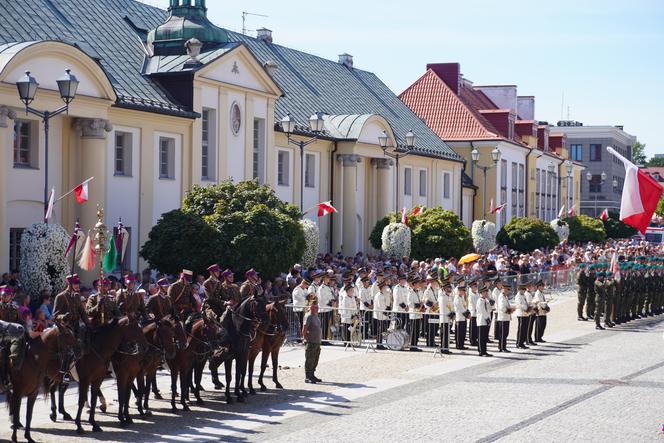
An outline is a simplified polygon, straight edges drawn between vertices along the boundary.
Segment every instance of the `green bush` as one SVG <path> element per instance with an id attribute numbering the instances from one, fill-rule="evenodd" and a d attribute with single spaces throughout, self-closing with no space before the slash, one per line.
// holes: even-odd
<path id="1" fill-rule="evenodd" d="M 605 240 L 606 234 L 602 220 L 583 215 L 567 218 L 564 220 L 568 223 L 570 232 L 568 241 L 573 242 L 578 242 L 582 243 L 589 242 L 599 242 Z"/>
<path id="2" fill-rule="evenodd" d="M 536 249 L 547 247 L 555 247 L 559 242 L 559 238 L 551 226 L 547 223 L 535 218 L 515 218 L 511 219 L 509 223 L 502 227 L 497 236 L 497 242 L 501 245 L 505 245 L 512 249 L 522 252 L 531 252 Z"/>
<path id="3" fill-rule="evenodd" d="M 217 259 L 220 251 L 217 231 L 207 224 L 198 215 L 186 213 L 180 210 L 173 210 L 163 215 L 149 233 L 148 240 L 143 245 L 139 254 L 149 263 L 151 267 L 165 273 L 176 275 L 184 268 L 189 269 L 197 273 L 204 273 L 207 267 Z"/>
<path id="4" fill-rule="evenodd" d="M 377 250 L 381 250 L 382 244 L 382 234 L 384 229 L 389 223 L 394 221 L 394 216 L 393 214 L 387 215 L 377 221 L 370 235 L 369 240 L 373 248 Z"/>
<path id="5" fill-rule="evenodd" d="M 472 250 L 473 245 L 470 232 L 454 212 L 446 210 L 440 207 L 426 209 L 420 214 L 414 217 L 410 216 L 408 222 L 412 231 L 411 242 L 411 257 L 421 259 L 439 257 L 459 257 Z"/>
<path id="6" fill-rule="evenodd" d="M 619 220 L 619 214 L 614 212 L 610 212 L 607 220 L 603 222 L 607 238 L 618 239 L 625 239 L 637 234 L 637 230 Z"/>

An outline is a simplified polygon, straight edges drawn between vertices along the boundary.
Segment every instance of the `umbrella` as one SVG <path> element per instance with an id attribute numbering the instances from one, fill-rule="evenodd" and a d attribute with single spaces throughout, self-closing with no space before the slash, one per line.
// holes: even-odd
<path id="1" fill-rule="evenodd" d="M 477 260 L 481 257 L 480 254 L 475 253 L 472 253 L 465 255 L 460 259 L 458 263 L 461 264 L 471 263 Z"/>

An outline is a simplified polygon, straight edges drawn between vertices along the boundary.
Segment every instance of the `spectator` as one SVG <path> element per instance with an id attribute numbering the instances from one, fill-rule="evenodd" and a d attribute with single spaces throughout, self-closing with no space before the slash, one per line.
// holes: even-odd
<path id="1" fill-rule="evenodd" d="M 302 331 L 302 336 L 306 344 L 305 353 L 305 382 L 315 384 L 323 381 L 314 375 L 319 359 L 321 347 L 322 333 L 321 323 L 318 314 L 318 304 L 315 302 L 310 305 L 310 308 L 304 319 Z"/>
<path id="2" fill-rule="evenodd" d="M 39 312 L 41 312 L 46 323 L 48 328 L 53 319 L 51 303 L 51 295 L 46 291 L 42 291 L 39 301 L 39 306 L 37 310 L 37 318 L 39 318 Z"/>

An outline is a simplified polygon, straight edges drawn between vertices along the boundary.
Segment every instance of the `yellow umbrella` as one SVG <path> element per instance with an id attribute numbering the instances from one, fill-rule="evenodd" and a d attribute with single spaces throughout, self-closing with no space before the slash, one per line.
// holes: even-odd
<path id="1" fill-rule="evenodd" d="M 465 255 L 457 262 L 461 264 L 471 263 L 477 260 L 481 257 L 480 254 L 475 253 L 472 253 Z"/>

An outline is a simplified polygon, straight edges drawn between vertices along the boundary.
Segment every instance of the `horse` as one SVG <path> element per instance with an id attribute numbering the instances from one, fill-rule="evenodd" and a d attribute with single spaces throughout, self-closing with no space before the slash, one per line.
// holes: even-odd
<path id="1" fill-rule="evenodd" d="M 143 332 L 150 348 L 146 356 L 145 361 L 137 378 L 137 404 L 140 415 L 144 415 L 151 416 L 152 414 L 149 408 L 149 400 L 150 388 L 156 377 L 157 370 L 163 361 L 174 358 L 177 351 L 175 335 L 175 326 L 170 317 L 165 317 L 158 321 L 155 321 L 143 327 Z"/>
<path id="2" fill-rule="evenodd" d="M 20 420 L 20 410 L 22 398 L 27 397 L 26 423 L 24 436 L 28 442 L 34 442 L 30 434 L 34 403 L 41 387 L 48 393 L 48 382 L 59 383 L 69 370 L 70 366 L 78 356 L 77 342 L 72 330 L 57 321 L 54 326 L 44 331 L 40 336 L 33 338 L 28 338 L 26 353 L 23 364 L 20 370 L 13 369 L 9 372 L 13 388 L 7 394 L 7 398 L 13 423 L 12 441 L 17 442 L 17 430 L 21 427 Z"/>
<path id="3" fill-rule="evenodd" d="M 146 362 L 146 354 L 148 347 L 148 343 L 143 333 L 143 329 L 138 324 L 136 320 L 130 318 L 125 338 L 134 345 L 124 349 L 122 346 L 117 348 L 111 359 L 113 368 L 115 373 L 118 392 L 118 419 L 122 426 L 134 423 L 129 414 L 129 403 L 131 394 L 131 390 L 134 381 L 140 373 L 142 368 Z"/>
<path id="4" fill-rule="evenodd" d="M 256 339 L 251 344 L 248 356 L 248 385 L 250 394 L 256 394 L 252 382 L 253 378 L 254 362 L 259 352 L 262 352 L 261 367 L 258 383 L 263 392 L 267 390 L 266 386 L 263 383 L 263 378 L 267 365 L 268 358 L 271 356 L 272 360 L 272 379 L 277 389 L 284 389 L 278 380 L 278 363 L 279 351 L 284 342 L 289 326 L 284 300 L 270 303 L 266 306 L 267 318 L 268 320 L 266 324 L 261 324 L 257 331 Z"/>
<path id="5" fill-rule="evenodd" d="M 189 396 L 189 392 L 193 366 L 195 359 L 206 358 L 208 353 L 211 340 L 217 335 L 218 331 L 216 324 L 205 317 L 197 320 L 192 324 L 190 332 L 186 334 L 185 346 L 179 346 L 174 358 L 167 360 L 171 376 L 171 405 L 173 414 L 177 412 L 176 402 L 177 390 L 177 383 L 179 378 L 181 391 L 180 394 L 180 401 L 183 411 L 189 411 L 190 409 L 187 403 Z M 197 393 L 197 403 L 203 402 Z"/>

